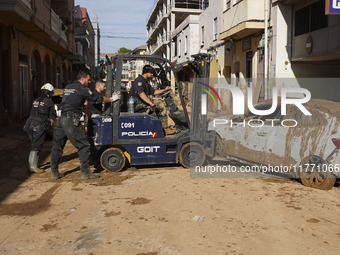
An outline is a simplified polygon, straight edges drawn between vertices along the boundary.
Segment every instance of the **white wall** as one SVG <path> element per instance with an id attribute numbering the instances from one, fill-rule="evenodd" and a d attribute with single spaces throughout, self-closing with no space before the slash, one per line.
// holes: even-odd
<path id="1" fill-rule="evenodd" d="M 222 23 L 222 5 L 224 1 L 220 0 L 212 0 L 214 1 L 209 1 L 209 7 L 203 11 L 202 12 L 199 19 L 199 28 L 200 38 L 202 38 L 201 29 L 203 25 L 204 27 L 204 36 L 203 34 L 204 44 L 199 46 L 202 48 L 200 49 L 208 50 L 210 46 L 211 47 L 215 46 L 216 44 L 222 42 L 217 39 L 215 39 L 213 33 L 214 19 L 217 18 L 217 30 L 218 36 L 221 31 L 222 27 L 221 25 Z M 200 44 L 201 44 L 201 40 L 200 39 Z"/>
<path id="2" fill-rule="evenodd" d="M 177 35 L 176 44 L 177 50 L 177 54 L 176 59 L 178 64 L 179 64 L 183 63 L 189 60 L 193 54 L 197 54 L 199 50 L 199 16 L 197 15 L 189 15 L 187 19 L 184 20 L 182 24 L 177 27 L 174 33 L 175 34 Z"/>
<path id="3" fill-rule="evenodd" d="M 243 0 L 235 4 L 236 0 L 231 0 L 232 4 L 230 9 L 228 11 L 224 12 L 223 13 L 223 17 L 222 30 L 224 31 L 236 26 L 237 25 L 241 22 L 243 22 L 249 20 L 264 20 L 264 0 Z M 223 12 L 225 8 L 222 4 L 222 6 Z"/>
<path id="4" fill-rule="evenodd" d="M 273 26 L 273 33 L 272 42 L 270 45 L 272 48 L 272 60 L 270 63 L 269 77 L 274 78 L 286 78 L 293 77 L 293 72 L 291 66 L 290 58 L 291 52 L 291 39 L 292 31 L 291 33 L 292 10 L 291 6 L 287 5 L 278 4 L 278 5 L 273 6 L 272 12 Z"/>

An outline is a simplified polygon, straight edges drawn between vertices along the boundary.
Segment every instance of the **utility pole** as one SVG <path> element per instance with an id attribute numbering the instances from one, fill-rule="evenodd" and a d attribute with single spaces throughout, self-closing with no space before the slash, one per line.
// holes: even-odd
<path id="1" fill-rule="evenodd" d="M 265 99 L 268 99 L 269 90 L 268 85 L 268 0 L 265 0 L 265 7 L 264 20 L 265 18 L 264 24 L 265 28 L 264 29 L 264 81 L 265 95 Z"/>

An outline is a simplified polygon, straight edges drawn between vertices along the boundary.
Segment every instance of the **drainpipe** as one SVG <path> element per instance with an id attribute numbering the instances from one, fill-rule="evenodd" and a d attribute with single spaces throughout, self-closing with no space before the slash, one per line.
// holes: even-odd
<path id="1" fill-rule="evenodd" d="M 264 57 L 264 79 L 265 95 L 265 99 L 269 99 L 267 97 L 269 93 L 268 89 L 268 0 L 265 0 L 265 18 L 264 16 L 265 21 L 264 35 Z"/>

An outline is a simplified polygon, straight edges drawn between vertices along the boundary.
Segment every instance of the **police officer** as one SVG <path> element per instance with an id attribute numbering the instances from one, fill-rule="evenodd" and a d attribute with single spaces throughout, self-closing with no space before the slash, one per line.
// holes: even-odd
<path id="1" fill-rule="evenodd" d="M 142 75 L 139 75 L 132 83 L 131 88 L 129 94 L 134 97 L 136 101 L 135 106 L 135 112 L 145 112 L 148 110 L 148 106 L 149 106 L 155 110 L 156 106 L 151 100 L 148 96 L 152 96 L 160 94 L 171 89 L 170 86 L 165 87 L 167 88 L 161 89 L 153 89 L 149 83 L 147 81 L 153 78 L 155 72 L 154 68 L 149 65 L 145 65 L 143 68 Z"/>
<path id="2" fill-rule="evenodd" d="M 88 140 L 90 144 L 90 149 L 92 160 L 95 162 L 97 159 L 96 154 L 97 150 L 94 144 L 94 142 L 93 138 L 95 134 L 94 133 L 94 123 L 92 119 L 100 114 L 102 114 L 103 110 L 103 104 L 101 103 L 91 102 L 87 102 L 87 113 L 88 117 L 87 128 L 87 132 Z M 106 82 L 101 80 L 95 82 L 95 89 L 92 91 L 94 94 L 103 95 L 106 89 Z"/>
<path id="3" fill-rule="evenodd" d="M 77 81 L 66 86 L 63 93 L 62 101 L 60 105 L 61 110 L 60 125 L 54 128 L 53 141 L 51 157 L 51 161 L 52 179 L 59 179 L 64 175 L 58 172 L 58 165 L 61 160 L 64 146 L 65 146 L 67 139 L 77 148 L 80 161 L 81 177 L 84 179 L 96 178 L 100 176 L 90 172 L 90 145 L 86 136 L 84 126 L 80 124 L 80 119 L 84 106 L 85 100 L 92 102 L 112 102 L 120 99 L 120 94 L 113 94 L 111 98 L 96 94 L 89 90 L 88 85 L 91 81 L 91 77 L 90 72 L 86 69 L 80 69 L 77 75 Z"/>
<path id="4" fill-rule="evenodd" d="M 53 100 L 52 102 L 51 97 L 54 92 L 54 87 L 49 83 L 47 83 L 41 87 L 42 96 L 34 100 L 33 103 L 29 118 L 27 120 L 24 129 L 28 134 L 29 138 L 31 142 L 32 148 L 29 155 L 29 169 L 31 172 L 40 173 L 45 171 L 37 167 L 40 152 L 43 146 L 45 135 L 46 123 L 52 126 L 56 116 Z"/>
<path id="5" fill-rule="evenodd" d="M 101 114 L 102 112 L 103 105 L 101 101 L 100 103 L 94 102 L 88 102 L 87 106 L 87 110 L 89 111 L 91 115 L 96 114 Z M 106 88 L 106 82 L 101 80 L 97 81 L 96 81 L 95 85 L 95 89 L 92 91 L 94 94 L 101 95 L 105 92 Z"/>

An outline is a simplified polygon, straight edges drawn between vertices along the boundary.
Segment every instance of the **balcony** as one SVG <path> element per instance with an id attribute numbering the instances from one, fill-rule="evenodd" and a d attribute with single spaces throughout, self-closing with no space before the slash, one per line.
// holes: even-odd
<path id="1" fill-rule="evenodd" d="M 249 35 L 260 31 L 264 29 L 264 0 L 259 0 L 255 1 L 249 0 L 244 0 L 234 5 L 229 9 L 224 11 L 222 18 L 222 28 L 222 32 L 219 38 L 221 40 L 231 37 L 235 39 L 240 39 L 245 37 Z"/>
<path id="2" fill-rule="evenodd" d="M 186 9 L 195 9 L 199 10 L 203 9 L 205 0 L 176 0 L 171 2 L 171 8 Z"/>
<path id="3" fill-rule="evenodd" d="M 1 19 L 6 21 L 8 23 L 17 27 L 21 30 L 26 29 L 27 26 L 30 25 L 32 17 L 33 17 L 32 2 L 31 0 L 2 0 L 0 6 L 0 13 Z"/>
<path id="4" fill-rule="evenodd" d="M 76 30 L 75 31 L 75 40 L 80 42 L 81 43 L 87 48 L 91 47 L 90 46 L 90 42 L 88 38 L 89 36 L 89 32 L 85 26 L 74 29 Z"/>
<path id="5" fill-rule="evenodd" d="M 69 46 L 67 37 L 64 31 L 61 30 L 61 20 L 48 5 L 37 5 L 41 7 L 35 6 L 35 11 L 32 10 L 32 0 L 3 0 L 0 5 L 0 16 L 6 23 L 15 27 L 26 35 L 57 52 L 63 54 L 70 54 L 68 47 Z"/>
<path id="6" fill-rule="evenodd" d="M 67 38 L 65 31 L 62 30 L 62 21 L 58 15 L 52 10 L 51 11 L 51 36 L 52 40 L 56 42 L 62 46 L 62 47 L 66 48 L 68 47 L 68 43 Z"/>
<path id="7" fill-rule="evenodd" d="M 170 32 L 168 32 L 163 35 L 159 36 L 157 42 L 151 45 L 150 46 L 151 49 L 150 54 L 154 54 L 156 52 L 164 46 L 170 43 Z"/>
<path id="8" fill-rule="evenodd" d="M 159 12 L 153 24 L 149 26 L 148 34 L 148 38 L 152 38 L 154 36 L 154 32 L 158 29 L 163 21 L 169 16 L 171 8 L 169 7 L 171 6 L 167 6 L 160 12 Z"/>

